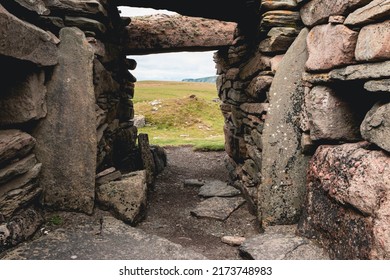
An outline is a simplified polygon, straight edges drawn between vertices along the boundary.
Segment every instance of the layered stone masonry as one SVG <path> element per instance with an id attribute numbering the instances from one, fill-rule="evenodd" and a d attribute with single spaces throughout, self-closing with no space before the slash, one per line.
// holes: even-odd
<path id="1" fill-rule="evenodd" d="M 226 163 L 230 176 L 236 187 L 240 189 L 245 196 L 252 212 L 257 213 L 259 206 L 258 187 L 262 179 L 261 169 L 264 161 L 263 154 L 264 146 L 269 144 L 263 142 L 263 132 L 270 101 L 270 87 L 282 58 L 301 30 L 302 26 L 299 16 L 299 8 L 296 1 L 262 1 L 262 5 L 259 11 L 261 15 L 257 28 L 239 23 L 235 33 L 234 45 L 225 50 L 218 51 L 215 56 L 218 74 L 217 86 L 222 103 L 221 109 L 225 118 L 225 149 L 227 153 Z"/>
<path id="2" fill-rule="evenodd" d="M 234 45 L 228 49 L 219 51 L 215 57 L 219 76 L 217 84 L 222 103 L 221 109 L 225 118 L 226 162 L 232 179 L 245 195 L 253 211 L 257 213 L 262 226 L 291 223 L 301 220 L 300 233 L 310 237 L 316 237 L 330 252 L 332 258 L 389 258 L 387 230 L 389 226 L 384 218 L 378 218 L 378 211 L 367 216 L 357 205 L 367 199 L 363 193 L 354 197 L 354 202 L 345 203 L 353 193 L 345 192 L 343 201 L 327 191 L 319 191 L 330 178 L 328 172 L 317 172 L 314 177 L 309 174 L 325 161 L 322 157 L 316 156 L 308 161 L 315 151 L 327 151 L 328 156 L 336 157 L 345 142 L 369 141 L 362 148 L 369 156 L 358 159 L 348 153 L 349 161 L 362 161 L 363 166 L 369 166 L 371 154 L 380 153 L 380 160 L 384 165 L 388 159 L 390 137 L 388 120 L 389 104 L 389 29 L 390 2 L 385 0 L 328 1 L 314 0 L 310 1 L 262 1 L 259 33 L 250 33 L 251 28 L 240 24 L 236 30 Z M 358 182 L 359 187 L 380 185 L 380 200 L 384 203 L 389 199 L 385 186 L 390 174 L 382 168 L 380 174 L 373 179 L 366 171 Z M 300 51 L 298 39 L 283 60 L 283 55 L 304 25 L 308 28 Z M 348 173 L 336 165 L 331 167 L 334 173 L 341 177 L 358 176 L 354 167 L 348 168 Z M 343 188 L 340 181 L 333 181 L 334 189 Z M 337 219 L 346 224 L 344 229 L 338 230 Z M 334 148 L 320 150 L 324 144 L 332 144 Z M 358 231 L 346 225 L 363 225 Z M 299 11 L 303 24 L 295 16 Z M 343 214 L 341 219 L 330 212 Z M 305 176 L 308 167 L 309 177 Z"/>
<path id="3" fill-rule="evenodd" d="M 1 37 L 0 57 L 1 65 L 8 65 L 1 79 L 3 89 L 0 98 L 0 251 L 27 239 L 39 228 L 43 221 L 40 211 L 42 205 L 46 208 L 92 213 L 95 203 L 95 174 L 112 166 L 123 172 L 145 169 L 137 142 L 137 130 L 132 121 L 134 115 L 132 101 L 135 79 L 128 70 L 134 70 L 137 62 L 126 58 L 122 42 L 129 19 L 120 17 L 117 7 L 105 0 L 41 0 L 37 1 L 13 0 L 0 4 Z M 161 161 L 165 153 L 156 148 L 151 156 Z M 144 142 L 143 149 L 149 151 L 149 142 Z M 163 169 L 166 162 L 159 163 L 158 170 Z M 139 211 L 144 212 L 146 202 L 140 206 Z M 121 173 L 117 171 L 114 179 L 120 179 Z M 154 161 L 147 164 L 155 166 Z"/>
<path id="4" fill-rule="evenodd" d="M 388 245 L 390 239 L 388 232 L 390 227 L 386 212 L 386 203 L 389 199 L 388 184 L 390 174 L 387 168 L 389 157 L 390 130 L 388 122 L 389 102 L 389 77 L 390 45 L 389 28 L 390 1 L 383 0 L 365 1 L 337 1 L 337 5 L 332 1 L 323 1 L 313 0 L 307 2 L 300 11 L 304 23 L 311 28 L 307 41 L 309 54 L 303 79 L 306 83 L 305 98 L 305 113 L 302 119 L 301 128 L 307 136 L 306 144 L 319 146 L 309 165 L 306 202 L 299 230 L 301 234 L 311 238 L 316 238 L 328 249 L 332 258 L 345 259 L 388 259 L 390 251 Z M 345 142 L 358 142 L 355 144 L 342 144 Z M 322 146 L 327 143 L 333 146 Z"/>
<path id="5" fill-rule="evenodd" d="M 234 185 L 242 191 L 253 213 L 257 214 L 262 226 L 296 223 L 300 219 L 299 234 L 316 239 L 328 249 L 332 258 L 359 258 L 390 259 L 388 208 L 385 204 L 390 201 L 388 192 L 390 139 L 389 108 L 390 63 L 389 30 L 390 0 L 333 1 L 329 0 L 263 0 L 259 10 L 252 14 L 260 14 L 258 21 L 241 19 L 235 31 L 232 46 L 224 47 L 215 54 L 218 76 L 217 86 L 225 122 L 226 165 Z M 136 66 L 136 61 L 126 58 L 122 39 L 132 37 L 124 29 L 132 20 L 120 17 L 116 6 L 105 0 L 41 0 L 35 1 L 14 0 L 1 2 L 0 9 L 1 34 L 0 63 L 8 68 L 0 78 L 3 88 L 0 98 L 0 251 L 29 238 L 43 222 L 38 205 L 88 213 L 93 212 L 95 191 L 95 173 L 99 171 L 98 177 L 100 204 L 106 206 L 118 201 L 112 210 L 115 215 L 122 216 L 132 223 L 142 217 L 145 206 L 145 190 L 136 195 L 129 192 L 129 197 L 141 199 L 131 204 L 140 206 L 128 213 L 121 197 L 104 197 L 122 183 L 106 184 L 122 177 L 121 171 L 144 169 L 141 186 L 153 183 L 152 170 L 161 170 L 166 163 L 164 152 L 157 148 L 150 151 L 147 136 L 141 136 L 137 147 L 137 130 L 132 121 L 134 115 L 131 100 L 136 79 L 130 73 Z M 68 153 L 82 157 L 82 165 L 69 164 Z M 75 62 L 65 52 L 81 50 L 84 54 Z M 74 188 L 80 180 L 71 174 L 80 174 L 80 170 L 87 175 L 80 187 Z M 53 174 L 62 185 L 54 187 L 46 174 Z M 58 77 L 80 69 L 83 73 L 63 79 Z M 48 142 L 61 158 L 43 148 Z M 78 134 L 86 136 L 85 140 L 77 142 Z"/>

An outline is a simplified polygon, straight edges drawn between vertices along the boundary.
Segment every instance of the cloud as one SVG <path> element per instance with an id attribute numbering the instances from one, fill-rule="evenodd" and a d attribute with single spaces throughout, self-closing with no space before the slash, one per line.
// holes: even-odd
<path id="1" fill-rule="evenodd" d="M 198 78 L 212 76 L 216 75 L 215 63 L 213 61 L 214 51 L 209 52 L 187 52 L 175 53 L 159 54 L 139 56 L 127 56 L 137 61 L 137 68 L 130 72 L 139 80 L 165 80 L 180 81 L 186 78 Z"/>
<path id="2" fill-rule="evenodd" d="M 215 63 L 213 61 L 213 57 L 214 51 L 208 52 L 189 52 L 171 53 L 136 56 L 127 56 L 137 61 L 137 68 L 130 72 L 139 80 L 165 80 L 180 81 L 186 78 L 198 78 L 212 76 L 216 75 Z M 119 7 L 121 11 L 121 16 L 140 16 L 160 13 L 167 14 L 175 14 L 174 12 L 163 10 L 158 10 L 146 8 L 141 8 Z"/>

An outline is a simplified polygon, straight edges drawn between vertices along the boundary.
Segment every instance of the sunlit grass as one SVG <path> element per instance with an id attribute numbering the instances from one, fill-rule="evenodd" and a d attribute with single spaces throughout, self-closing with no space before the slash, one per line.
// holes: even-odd
<path id="1" fill-rule="evenodd" d="M 219 108 L 219 102 L 216 102 L 217 96 L 215 84 L 203 83 L 167 82 L 155 81 L 144 81 L 136 83 L 136 94 L 134 100 L 135 113 L 146 116 L 147 127 L 139 128 L 139 133 L 148 133 L 151 144 L 166 146 L 192 145 L 195 149 L 204 150 L 223 150 L 224 137 L 223 136 L 223 126 L 224 122 L 223 117 Z M 153 103 L 150 102 L 158 100 Z"/>

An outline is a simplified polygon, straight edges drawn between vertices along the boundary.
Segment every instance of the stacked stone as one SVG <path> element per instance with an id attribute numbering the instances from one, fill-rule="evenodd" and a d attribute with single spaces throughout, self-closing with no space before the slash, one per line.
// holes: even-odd
<path id="1" fill-rule="evenodd" d="M 39 211 L 38 212 L 34 206 L 42 190 L 38 182 L 38 177 L 41 169 L 41 165 L 32 151 L 35 145 L 35 140 L 31 135 L 16 129 L 9 129 L 5 130 L 0 130 L 0 251 L 18 243 L 24 240 L 34 233 L 43 221 Z"/>
<path id="2" fill-rule="evenodd" d="M 283 56 L 298 34 L 302 26 L 299 15 L 297 2 L 292 0 L 274 1 L 262 1 L 259 14 L 261 15 L 259 28 L 253 32 L 253 26 L 249 26 L 243 23 L 239 23 L 235 33 L 234 44 L 227 49 L 218 51 L 215 56 L 218 77 L 217 84 L 220 99 L 222 100 L 221 109 L 225 119 L 225 148 L 228 155 L 226 162 L 230 176 L 236 187 L 240 189 L 245 196 L 252 211 L 256 213 L 257 203 L 257 188 L 261 180 L 262 153 L 263 147 L 262 134 L 268 108 L 269 96 L 269 90 L 274 75 Z"/>
<path id="3" fill-rule="evenodd" d="M 0 99 L 0 251 L 18 243 L 32 235 L 42 223 L 42 216 L 35 206 L 42 191 L 42 187 L 38 184 L 38 179 L 41 169 L 41 165 L 35 155 L 34 148 L 37 142 L 31 135 L 31 130 L 36 122 L 45 117 L 47 113 L 46 98 L 47 89 L 45 83 L 46 76 L 45 70 L 57 63 L 57 46 L 58 40 L 54 35 L 24 21 L 7 11 L 4 7 L 0 4 L 0 22 L 1 30 L 0 57 L 1 65 L 8 68 L 3 70 L 0 79 L 2 86 L 2 93 Z"/>
<path id="4" fill-rule="evenodd" d="M 133 106 L 130 100 L 133 96 L 135 78 L 127 71 L 135 69 L 136 61 L 126 58 L 122 45 L 122 38 L 130 19 L 120 17 L 117 7 L 105 0 L 38 0 L 33 2 L 25 0 L 4 1 L 0 7 L 0 26 L 1 32 L 0 57 L 1 65 L 7 66 L 0 79 L 2 83 L 2 92 L 0 99 L 0 249 L 13 245 L 31 236 L 43 221 L 34 206 L 43 205 L 47 208 L 92 213 L 95 199 L 95 172 L 113 166 L 123 171 L 143 169 L 139 149 L 136 145 L 137 130 L 133 125 Z"/>
<path id="5" fill-rule="evenodd" d="M 318 238 L 329 250 L 331 257 L 345 259 L 390 259 L 390 219 L 388 203 L 389 199 L 390 157 L 390 105 L 389 101 L 390 81 L 390 1 L 386 0 L 327 1 L 321 0 L 311 0 L 304 4 L 301 11 L 302 22 L 311 29 L 307 37 L 308 57 L 303 78 L 306 83 L 305 98 L 306 115 L 303 119 L 301 127 L 305 134 L 304 146 L 311 147 L 320 145 L 310 163 L 308 179 L 306 207 L 300 230 L 305 236 Z M 342 144 L 349 141 L 355 144 Z"/>

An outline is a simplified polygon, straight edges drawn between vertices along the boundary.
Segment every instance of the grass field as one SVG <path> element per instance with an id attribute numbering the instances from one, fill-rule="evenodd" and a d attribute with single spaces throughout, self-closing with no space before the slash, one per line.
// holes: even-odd
<path id="1" fill-rule="evenodd" d="M 139 128 L 139 133 L 147 133 L 151 144 L 166 146 L 193 145 L 195 149 L 202 150 L 222 150 L 224 145 L 223 128 L 224 121 L 219 106 L 219 102 L 215 102 L 218 97 L 215 84 L 207 83 L 177 82 L 153 81 L 141 81 L 136 83 L 135 96 L 133 100 L 136 114 L 143 115 L 146 117 L 147 126 L 143 128 Z"/>

